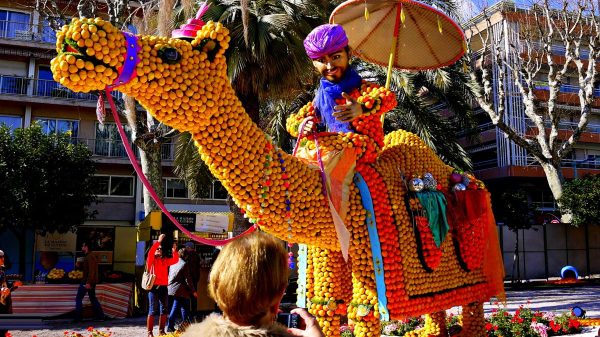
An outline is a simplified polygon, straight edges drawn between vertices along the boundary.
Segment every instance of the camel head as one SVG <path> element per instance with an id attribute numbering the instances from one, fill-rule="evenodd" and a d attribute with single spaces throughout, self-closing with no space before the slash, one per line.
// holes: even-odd
<path id="1" fill-rule="evenodd" d="M 195 131 L 200 126 L 208 124 L 209 118 L 239 104 L 227 78 L 224 53 L 228 47 L 230 39 L 228 30 L 220 23 L 209 22 L 205 23 L 199 18 L 200 14 L 173 32 L 174 38 L 130 34 L 120 31 L 108 22 L 101 19 L 76 18 L 57 33 L 57 55 L 51 63 L 54 79 L 70 89 L 79 92 L 101 91 L 107 89 L 118 90 L 137 99 L 155 118 L 172 127 L 184 131 Z"/>

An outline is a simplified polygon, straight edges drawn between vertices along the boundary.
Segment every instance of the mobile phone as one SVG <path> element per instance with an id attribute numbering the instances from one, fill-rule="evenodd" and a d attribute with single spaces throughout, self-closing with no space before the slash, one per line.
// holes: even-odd
<path id="1" fill-rule="evenodd" d="M 277 322 L 281 323 L 289 328 L 298 328 L 299 326 L 299 315 L 290 313 L 279 313 L 277 317 Z"/>

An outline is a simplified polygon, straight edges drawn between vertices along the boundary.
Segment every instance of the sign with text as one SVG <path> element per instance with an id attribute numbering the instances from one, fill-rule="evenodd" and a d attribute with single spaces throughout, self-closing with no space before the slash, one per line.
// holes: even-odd
<path id="1" fill-rule="evenodd" d="M 217 233 L 221 233 L 230 231 L 230 217 L 227 213 L 222 214 L 200 213 L 196 215 L 195 231 L 200 232 Z"/>
<path id="2" fill-rule="evenodd" d="M 185 213 L 171 212 L 171 215 L 184 227 L 190 231 L 194 231 L 194 227 L 196 222 L 196 213 Z M 174 228 L 174 225 L 166 215 L 162 213 L 162 223 L 164 228 L 172 228 L 170 227 L 165 227 L 165 223 Z"/>
<path id="3" fill-rule="evenodd" d="M 76 247 L 77 235 L 71 232 L 63 233 L 51 232 L 53 233 L 46 233 L 46 235 L 36 235 L 36 251 L 57 252 L 72 252 L 76 251 Z"/>

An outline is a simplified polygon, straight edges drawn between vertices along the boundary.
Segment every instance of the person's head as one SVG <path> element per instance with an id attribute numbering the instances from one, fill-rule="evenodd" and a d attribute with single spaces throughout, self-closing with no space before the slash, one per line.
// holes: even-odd
<path id="1" fill-rule="evenodd" d="M 317 27 L 307 35 L 304 41 L 304 46 L 308 56 L 311 58 L 316 69 L 323 77 L 332 82 L 339 82 L 343 77 L 349 65 L 350 55 L 348 44 L 348 39 L 342 26 L 335 24 L 326 24 Z"/>
<path id="2" fill-rule="evenodd" d="M 83 243 L 82 241 L 81 248 L 82 252 L 85 254 L 89 253 L 90 250 L 89 243 L 85 241 Z"/>
<path id="3" fill-rule="evenodd" d="M 0 252 L 0 266 L 3 266 L 4 265 L 5 257 L 4 253 L 1 249 Z"/>
<path id="4" fill-rule="evenodd" d="M 189 254 L 186 248 L 181 248 L 178 250 L 178 254 L 179 258 L 183 260 L 183 261 L 187 261 Z"/>
<path id="5" fill-rule="evenodd" d="M 237 239 L 224 247 L 215 262 L 210 273 L 209 294 L 216 302 L 227 318 L 238 325 L 252 325 L 257 326 L 264 322 L 272 322 L 275 318 L 288 281 L 289 272 L 287 264 L 287 254 L 281 241 L 265 233 L 257 232 Z"/>
<path id="6" fill-rule="evenodd" d="M 193 242 L 189 241 L 185 243 L 185 249 L 188 251 L 193 251 L 195 250 L 195 246 Z"/>
<path id="7" fill-rule="evenodd" d="M 159 245 L 156 250 L 154 254 L 155 254 L 155 257 L 161 258 L 163 256 L 162 245 Z"/>

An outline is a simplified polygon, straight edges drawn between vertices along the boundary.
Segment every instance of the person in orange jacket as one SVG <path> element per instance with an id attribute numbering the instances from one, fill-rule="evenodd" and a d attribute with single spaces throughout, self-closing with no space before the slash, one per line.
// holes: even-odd
<path id="1" fill-rule="evenodd" d="M 147 320 L 147 325 L 148 337 L 153 337 L 154 320 L 155 316 L 159 315 L 159 335 L 165 335 L 165 328 L 167 319 L 168 303 L 168 286 L 169 266 L 176 264 L 179 260 L 179 256 L 176 251 L 177 247 L 175 242 L 173 245 L 172 252 L 172 257 L 163 256 L 161 244 L 166 234 L 161 234 L 156 242 L 153 244 L 148 253 L 147 261 L 146 261 L 148 269 L 156 275 L 153 287 L 148 291 L 149 309 Z"/>

